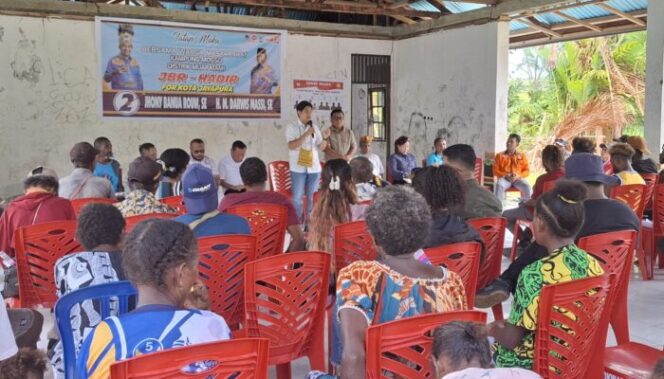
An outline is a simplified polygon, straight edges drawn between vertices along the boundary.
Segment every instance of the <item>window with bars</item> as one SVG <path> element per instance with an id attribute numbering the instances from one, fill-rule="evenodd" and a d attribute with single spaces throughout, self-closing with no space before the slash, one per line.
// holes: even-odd
<path id="1" fill-rule="evenodd" d="M 375 88 L 369 90 L 369 131 L 370 133 L 376 141 L 384 141 L 386 138 L 386 88 Z"/>

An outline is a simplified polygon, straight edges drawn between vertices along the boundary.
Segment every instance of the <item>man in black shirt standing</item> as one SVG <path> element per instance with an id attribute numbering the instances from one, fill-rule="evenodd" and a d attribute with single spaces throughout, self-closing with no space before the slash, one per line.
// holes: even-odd
<path id="1" fill-rule="evenodd" d="M 587 153 L 581 153 L 570 156 L 565 162 L 566 178 L 583 181 L 588 190 L 588 199 L 584 201 L 585 213 L 584 223 L 577 236 L 577 240 L 586 236 L 615 231 L 628 230 L 639 230 L 640 220 L 628 206 L 622 202 L 607 198 L 604 191 L 604 185 L 614 185 L 614 179 L 604 174 L 602 159 L 598 156 Z M 499 277 L 477 293 L 474 305 L 479 308 L 487 308 L 504 301 L 513 293 L 520 273 L 525 267 L 547 255 L 547 250 L 535 242 L 528 246 L 523 252 Z"/>

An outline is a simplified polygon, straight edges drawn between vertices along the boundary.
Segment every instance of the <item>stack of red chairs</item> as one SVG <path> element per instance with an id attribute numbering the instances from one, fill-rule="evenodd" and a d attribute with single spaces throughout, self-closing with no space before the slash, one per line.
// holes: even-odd
<path id="1" fill-rule="evenodd" d="M 501 217 L 483 218 L 472 219 L 468 221 L 469 225 L 478 231 L 485 245 L 485 257 L 480 265 L 477 289 L 481 289 L 485 287 L 500 276 L 505 233 L 507 220 Z M 493 316 L 495 320 L 503 320 L 502 304 L 497 304 L 492 307 Z M 474 304 L 467 304 L 471 309 Z"/>
<path id="2" fill-rule="evenodd" d="M 115 204 L 118 200 L 106 198 L 80 198 L 71 200 L 70 201 L 76 215 L 80 214 L 80 211 L 87 205 L 93 203 Z"/>

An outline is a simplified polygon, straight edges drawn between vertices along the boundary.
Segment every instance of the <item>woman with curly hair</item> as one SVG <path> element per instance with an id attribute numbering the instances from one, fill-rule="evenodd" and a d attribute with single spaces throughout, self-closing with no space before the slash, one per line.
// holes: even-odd
<path id="1" fill-rule="evenodd" d="M 482 243 L 479 233 L 473 229 L 457 214 L 464 209 L 466 188 L 456 169 L 449 166 L 444 165 L 437 167 L 428 167 L 417 172 L 413 180 L 413 186 L 416 192 L 420 193 L 426 200 L 431 209 L 432 219 L 429 236 L 424 246 L 426 248 L 461 242 L 476 241 Z"/>
<path id="2" fill-rule="evenodd" d="M 332 252 L 333 248 L 333 231 L 335 225 L 363 219 L 367 206 L 359 203 L 356 187 L 352 180 L 351 167 L 344 159 L 335 159 L 326 161 L 322 173 L 322 183 L 318 198 L 314 205 L 309 226 L 309 250 Z"/>
<path id="3" fill-rule="evenodd" d="M 225 340 L 231 337 L 229 328 L 222 317 L 209 311 L 186 308 L 192 294 L 198 294 L 204 304 L 207 293 L 198 284 L 198 251 L 195 237 L 189 226 L 172 220 L 152 219 L 138 224 L 126 239 L 122 257 L 122 265 L 128 279 L 138 290 L 138 307 L 131 312 L 104 320 L 87 336 L 78 356 L 76 371 L 80 378 L 101 377 L 110 377 L 110 368 L 113 363 L 136 356 L 176 347 Z"/>

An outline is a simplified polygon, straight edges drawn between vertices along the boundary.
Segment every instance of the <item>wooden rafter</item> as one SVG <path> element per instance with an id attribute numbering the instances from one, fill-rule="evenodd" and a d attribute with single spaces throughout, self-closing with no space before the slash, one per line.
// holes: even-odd
<path id="1" fill-rule="evenodd" d="M 438 9 L 442 14 L 451 13 L 448 9 L 443 5 L 442 0 L 427 0 L 427 2 Z"/>
<path id="2" fill-rule="evenodd" d="M 599 27 L 594 25 L 587 21 L 578 19 L 574 17 L 568 15 L 560 11 L 555 11 L 553 13 L 573 23 L 584 27 L 593 30 L 597 32 L 601 32 L 602 28 Z"/>
<path id="3" fill-rule="evenodd" d="M 534 29 L 536 29 L 544 33 L 553 37 L 560 38 L 564 37 L 563 36 L 562 34 L 552 30 L 541 23 L 534 17 L 530 16 L 519 20 L 521 22 L 523 22 L 529 25 Z"/>
<path id="4" fill-rule="evenodd" d="M 439 12 L 419 11 L 404 7 L 395 9 L 390 9 L 385 5 L 380 5 L 375 2 L 364 1 L 360 2 L 341 0 L 328 0 L 323 3 L 305 2 L 294 0 L 231 0 L 224 2 L 233 4 L 259 6 L 268 6 L 273 8 L 294 9 L 313 11 L 341 13 L 370 14 L 389 16 L 402 16 L 412 18 L 436 18 L 441 15 Z"/>
<path id="5" fill-rule="evenodd" d="M 404 16 L 394 15 L 390 15 L 390 17 L 409 25 L 415 24 L 418 23 L 414 20 L 410 18 Z"/>
<path id="6" fill-rule="evenodd" d="M 640 26 L 646 26 L 646 23 L 644 21 L 637 18 L 627 13 L 608 5 L 604 3 L 598 3 L 595 5 L 606 10 L 636 24 Z"/>

